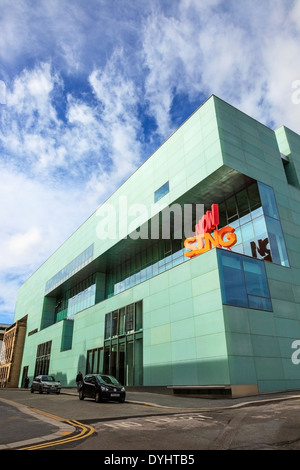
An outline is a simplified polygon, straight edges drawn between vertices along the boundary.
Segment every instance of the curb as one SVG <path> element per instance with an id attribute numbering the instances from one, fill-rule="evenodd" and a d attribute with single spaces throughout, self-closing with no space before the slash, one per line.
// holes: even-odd
<path id="1" fill-rule="evenodd" d="M 40 414 L 29 407 L 25 405 L 20 404 L 4 398 L 0 398 L 1 401 L 6 403 L 17 408 L 21 412 L 29 415 L 35 418 L 48 423 L 58 428 L 58 430 L 54 433 L 47 435 L 29 439 L 21 441 L 13 442 L 6 444 L 0 444 L 0 450 L 10 450 L 15 449 L 20 447 L 24 447 L 41 443 L 41 441 L 50 441 L 58 439 L 61 439 L 64 434 L 70 434 L 75 431 L 75 427 L 62 421 L 60 421 L 44 414 Z"/>
<path id="2" fill-rule="evenodd" d="M 211 407 L 185 407 L 177 406 L 161 405 L 156 403 L 140 401 L 136 400 L 125 399 L 125 402 L 138 405 L 151 407 L 172 409 L 196 411 L 209 411 L 229 409 L 238 409 L 246 407 L 257 406 L 261 406 L 270 403 L 278 402 L 283 401 L 300 399 L 300 394 L 298 395 L 294 395 L 279 397 L 269 397 L 265 399 L 253 400 L 249 400 L 241 403 L 237 403 L 232 405 L 222 405 L 218 406 L 218 405 Z M 76 392 L 64 390 L 62 389 L 61 393 L 63 394 L 77 396 Z"/>

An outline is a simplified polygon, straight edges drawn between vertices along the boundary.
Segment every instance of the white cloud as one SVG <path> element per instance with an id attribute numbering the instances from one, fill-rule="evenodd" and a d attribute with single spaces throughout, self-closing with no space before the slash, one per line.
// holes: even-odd
<path id="1" fill-rule="evenodd" d="M 91 194 L 86 198 L 82 198 L 83 192 L 78 189 L 70 187 L 52 190 L 51 186 L 46 186 L 7 166 L 0 165 L 0 221 L 0 237 L 1 241 L 0 250 L 0 298 L 1 310 L 13 312 L 16 299 L 17 287 L 48 258 L 95 209 L 96 202 Z"/>
<path id="2" fill-rule="evenodd" d="M 112 193 L 116 187 L 134 171 L 140 158 L 137 134 L 141 128 L 136 116 L 137 97 L 134 83 L 118 72 L 117 62 L 123 60 L 122 51 L 118 51 L 102 70 L 95 70 L 90 79 L 92 89 L 95 94 L 95 100 L 92 104 L 69 93 L 66 100 L 65 120 L 59 118 L 53 93 L 62 86 L 62 79 L 52 72 L 50 64 L 42 64 L 17 76 L 8 92 L 7 104 L 1 117 L 0 142 L 2 146 L 2 158 L 0 162 L 0 200 L 7 202 L 0 205 L 0 218 L 3 222 L 0 229 L 2 243 L 0 247 L 0 302 L 8 308 L 6 304 L 12 305 L 12 297 L 8 302 L 5 288 L 10 289 L 14 288 L 43 262 L 97 207 L 98 203 Z"/>
<path id="3" fill-rule="evenodd" d="M 11 311 L 16 286 L 34 269 L 133 172 L 146 157 L 177 127 L 172 114 L 175 97 L 181 94 L 187 99 L 186 110 L 177 109 L 178 115 L 185 119 L 193 110 L 190 103 L 196 106 L 211 94 L 215 94 L 266 124 L 285 125 L 300 133 L 299 115 L 300 105 L 293 102 L 293 83 L 300 79 L 300 0 L 187 0 L 117 3 L 106 0 L 91 0 L 87 2 L 60 0 L 45 1 L 18 0 L 12 9 L 10 0 L 2 0 L 0 24 L 0 217 L 1 224 L 0 269 L 0 295 L 5 311 Z"/>
<path id="4" fill-rule="evenodd" d="M 17 257 L 19 262 L 21 257 L 21 260 L 23 256 L 28 254 L 32 255 L 38 244 L 42 243 L 42 237 L 40 231 L 37 227 L 31 227 L 27 232 L 23 233 L 19 233 L 12 235 L 9 241 L 8 246 L 8 254 L 11 256 Z"/>
<path id="5" fill-rule="evenodd" d="M 109 159 L 109 163 L 106 167 L 101 163 L 98 171 L 92 177 L 89 183 L 90 187 L 96 188 L 97 192 L 107 194 L 109 188 L 115 188 L 129 176 L 141 162 L 141 145 L 138 136 L 141 131 L 141 125 L 137 118 L 137 107 L 140 94 L 138 87 L 132 80 L 127 78 L 121 71 L 126 65 L 126 59 L 122 49 L 117 49 L 113 55 L 102 70 L 94 70 L 90 75 L 89 80 L 95 94 L 101 106 L 101 119 L 103 126 L 103 135 L 104 139 L 103 146 L 106 151 L 106 155 Z"/>
<path id="6" fill-rule="evenodd" d="M 0 105 L 5 105 L 6 103 L 6 86 L 3 80 L 0 80 Z"/>
<path id="7" fill-rule="evenodd" d="M 206 1 L 202 2 L 181 0 L 178 12 L 174 12 L 174 16 L 165 16 L 161 10 L 155 12 L 144 21 L 143 42 L 145 63 L 149 71 L 145 81 L 146 97 L 149 101 L 149 108 L 155 117 L 162 135 L 166 136 L 173 129 L 170 114 L 174 92 L 183 92 L 191 98 L 198 94 L 210 95 L 215 94 L 267 124 L 273 121 L 278 125 L 287 123 L 296 131 L 300 129 L 296 114 L 300 111 L 291 104 L 291 86 L 293 81 L 300 77 L 300 61 L 299 2 L 287 1 L 242 2 L 228 1 L 225 9 L 223 1 Z"/>
<path id="8" fill-rule="evenodd" d="M 77 122 L 83 125 L 87 125 L 96 124 L 96 121 L 93 110 L 87 105 L 85 103 L 79 102 L 73 99 L 72 96 L 69 96 L 69 104 L 68 115 L 67 115 L 69 123 L 73 124 Z"/>

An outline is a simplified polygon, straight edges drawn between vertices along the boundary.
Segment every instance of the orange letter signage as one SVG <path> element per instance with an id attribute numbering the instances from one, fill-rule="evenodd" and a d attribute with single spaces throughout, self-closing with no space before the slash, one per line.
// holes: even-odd
<path id="1" fill-rule="evenodd" d="M 192 258 L 210 250 L 212 246 L 217 247 L 225 247 L 229 249 L 236 244 L 237 240 L 234 227 L 228 226 L 218 230 L 219 220 L 219 208 L 217 204 L 212 204 L 211 211 L 207 211 L 195 227 L 195 236 L 185 240 L 184 245 L 187 250 L 191 250 L 185 253 L 185 256 Z"/>

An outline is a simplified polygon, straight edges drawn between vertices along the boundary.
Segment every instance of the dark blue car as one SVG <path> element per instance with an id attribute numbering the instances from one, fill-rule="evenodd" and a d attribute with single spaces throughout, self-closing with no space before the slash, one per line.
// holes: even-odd
<path id="1" fill-rule="evenodd" d="M 121 403 L 125 402 L 126 395 L 125 388 L 118 381 L 115 377 L 109 375 L 103 374 L 89 374 L 84 377 L 83 381 L 79 390 L 79 399 L 82 400 L 85 398 L 91 398 L 95 399 L 97 403 L 104 401 L 117 401 Z"/>

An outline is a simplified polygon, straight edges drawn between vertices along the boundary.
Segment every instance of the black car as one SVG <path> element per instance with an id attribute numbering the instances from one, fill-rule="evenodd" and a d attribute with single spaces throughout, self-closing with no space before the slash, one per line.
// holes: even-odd
<path id="1" fill-rule="evenodd" d="M 94 398 L 98 403 L 102 401 L 111 401 L 109 400 L 118 401 L 122 404 L 125 400 L 126 394 L 124 386 L 121 385 L 115 377 L 109 375 L 103 374 L 87 374 L 84 378 L 81 386 L 79 390 L 79 399 L 82 400 L 87 397 L 88 398 Z"/>

